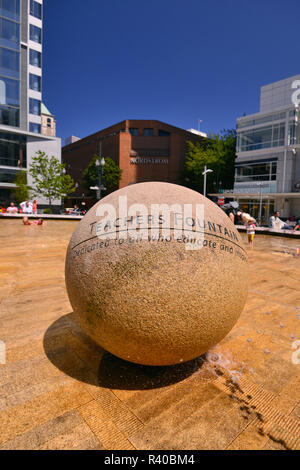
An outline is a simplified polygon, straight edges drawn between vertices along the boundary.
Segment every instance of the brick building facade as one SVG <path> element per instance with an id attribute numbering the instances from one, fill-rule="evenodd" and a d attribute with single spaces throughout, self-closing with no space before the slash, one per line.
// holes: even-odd
<path id="1" fill-rule="evenodd" d="M 54 117 L 43 103 L 42 102 L 41 109 L 41 134 L 46 135 L 54 137 L 56 136 L 56 122 Z"/>
<path id="2" fill-rule="evenodd" d="M 156 120 L 126 120 L 65 146 L 62 150 L 62 159 L 66 165 L 67 171 L 78 185 L 76 194 L 72 194 L 72 199 L 80 200 L 87 191 L 82 185 L 82 172 L 88 165 L 90 161 L 95 154 L 113 159 L 123 171 L 119 187 L 123 187 L 140 182 L 155 181 L 163 181 L 173 183 L 179 183 L 181 170 L 183 169 L 187 141 L 202 142 L 204 137 Z"/>

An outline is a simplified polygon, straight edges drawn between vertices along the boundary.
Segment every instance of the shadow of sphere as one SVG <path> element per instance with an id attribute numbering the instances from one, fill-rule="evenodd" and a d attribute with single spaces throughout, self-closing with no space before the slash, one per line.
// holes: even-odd
<path id="1" fill-rule="evenodd" d="M 82 382 L 110 389 L 131 390 L 142 390 L 159 388 L 174 384 L 185 379 L 200 369 L 205 361 L 205 355 L 199 357 L 186 363 L 170 366 L 159 367 L 139 365 L 125 361 L 105 351 L 86 335 L 77 323 L 75 315 L 71 313 L 61 317 L 49 326 L 44 335 L 43 344 L 45 353 L 52 364 L 67 375 Z"/>
<path id="2" fill-rule="evenodd" d="M 145 366 L 128 362 L 121 359 L 107 352 L 103 356 L 99 367 L 98 378 L 98 382 L 101 387 L 113 389 L 132 390 L 142 390 L 159 388 L 174 384 L 185 379 L 197 371 L 201 367 L 205 360 L 205 356 L 201 356 L 188 362 L 171 366 Z"/>

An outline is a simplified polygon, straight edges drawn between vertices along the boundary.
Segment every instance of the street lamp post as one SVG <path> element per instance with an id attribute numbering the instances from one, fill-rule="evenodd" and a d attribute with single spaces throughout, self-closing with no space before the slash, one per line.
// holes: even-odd
<path id="1" fill-rule="evenodd" d="M 103 184 L 103 174 L 104 172 L 105 160 L 103 156 L 100 162 L 98 158 L 95 163 L 96 166 L 98 171 L 98 186 L 90 187 L 90 189 L 95 190 L 96 190 L 97 199 L 100 200 L 101 198 L 101 193 L 102 189 L 104 192 L 106 189 Z"/>
<path id="2" fill-rule="evenodd" d="M 62 213 L 64 213 L 64 197 L 67 195 L 62 194 L 61 197 L 61 201 Z M 66 170 L 64 167 L 62 171 L 63 175 L 66 175 Z"/>
<path id="3" fill-rule="evenodd" d="M 204 186 L 203 195 L 206 196 L 206 183 L 207 173 L 211 173 L 214 171 L 210 169 L 207 169 L 207 167 L 205 164 L 204 170 L 202 174 L 204 177 Z"/>
<path id="4" fill-rule="evenodd" d="M 79 187 L 79 183 L 77 181 L 75 184 L 75 188 L 76 202 L 78 198 L 77 197 L 77 191 Z"/>

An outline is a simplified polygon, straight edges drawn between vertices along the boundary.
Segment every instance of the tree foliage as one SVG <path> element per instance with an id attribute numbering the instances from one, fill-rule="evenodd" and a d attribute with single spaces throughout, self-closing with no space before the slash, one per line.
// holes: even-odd
<path id="1" fill-rule="evenodd" d="M 24 201 L 30 199 L 30 195 L 31 189 L 27 184 L 27 176 L 26 172 L 22 170 L 17 175 L 15 179 L 16 188 L 15 191 L 15 195 L 17 203 L 19 204 Z"/>
<path id="2" fill-rule="evenodd" d="M 122 173 L 122 171 L 119 167 L 110 157 L 105 157 L 105 165 L 103 171 L 103 179 L 102 183 L 106 188 L 106 192 L 110 192 L 118 188 Z M 83 181 L 83 185 L 87 190 L 89 194 L 95 194 L 90 189 L 91 186 L 98 186 L 99 180 L 99 170 L 96 164 L 96 160 L 102 159 L 97 155 L 95 154 L 90 162 L 88 166 L 83 172 L 83 176 L 82 181 Z"/>
<path id="3" fill-rule="evenodd" d="M 116 163 L 109 157 L 105 158 L 104 175 L 103 173 L 104 179 L 104 184 L 106 187 L 108 191 L 110 191 L 118 188 L 120 180 L 122 175 L 122 171 Z"/>
<path id="4" fill-rule="evenodd" d="M 33 157 L 29 172 L 33 180 L 33 192 L 37 197 L 38 195 L 48 199 L 50 208 L 51 209 L 53 200 L 65 197 L 75 191 L 75 187 L 74 182 L 70 175 L 64 174 L 65 165 L 60 163 L 54 156 L 49 157 L 43 151 L 37 151 L 35 157 Z"/>
<path id="5" fill-rule="evenodd" d="M 207 140 L 202 143 L 187 141 L 187 148 L 185 164 L 182 181 L 184 185 L 203 193 L 203 173 L 205 165 L 214 172 L 207 176 L 207 193 L 212 192 L 218 192 L 222 189 L 232 189 L 234 182 L 234 168 L 236 153 L 236 134 L 235 130 L 224 130 L 219 134 L 211 134 Z"/>

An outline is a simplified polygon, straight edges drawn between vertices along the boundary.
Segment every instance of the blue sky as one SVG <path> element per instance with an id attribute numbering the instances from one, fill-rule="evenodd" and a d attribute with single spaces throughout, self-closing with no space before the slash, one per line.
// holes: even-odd
<path id="1" fill-rule="evenodd" d="M 70 135 L 85 136 L 125 119 L 157 119 L 184 128 L 197 127 L 198 118 L 202 120 L 201 130 L 208 132 L 234 127 L 238 116 L 259 111 L 259 86 L 300 73 L 300 56 L 299 27 L 300 5 L 298 0 L 126 0 L 44 0 L 44 13 L 43 101 L 57 119 L 57 136 L 64 138 Z"/>

